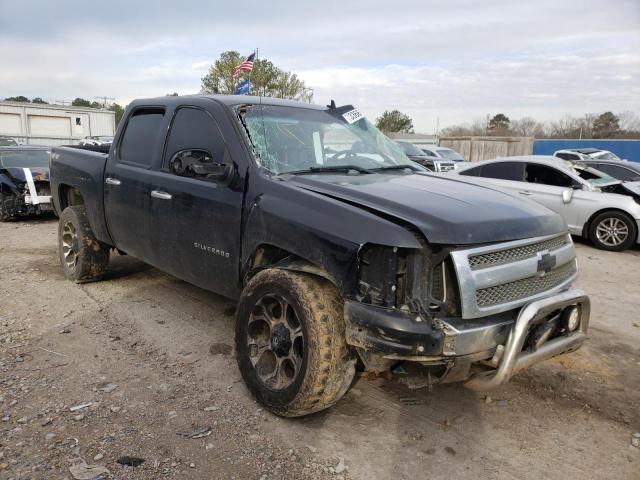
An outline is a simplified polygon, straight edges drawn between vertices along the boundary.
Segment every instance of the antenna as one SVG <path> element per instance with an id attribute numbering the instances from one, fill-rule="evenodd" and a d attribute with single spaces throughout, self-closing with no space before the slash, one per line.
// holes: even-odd
<path id="1" fill-rule="evenodd" d="M 95 99 L 98 99 L 103 101 L 103 108 L 106 108 L 107 102 L 107 100 L 110 100 L 115 101 L 115 98 L 111 97 L 103 96 L 96 96 Z"/>

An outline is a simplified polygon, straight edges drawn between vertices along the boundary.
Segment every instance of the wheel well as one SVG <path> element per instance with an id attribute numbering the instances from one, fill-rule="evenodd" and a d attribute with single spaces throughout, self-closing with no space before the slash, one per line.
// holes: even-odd
<path id="1" fill-rule="evenodd" d="M 585 224 L 583 228 L 583 238 L 589 238 L 589 232 L 591 228 L 592 224 L 596 217 L 603 213 L 609 212 L 613 212 L 617 213 L 622 214 L 630 218 L 635 225 L 637 224 L 631 215 L 625 211 L 621 209 L 615 208 L 606 208 L 598 211 L 591 215 L 591 216 Z M 636 233 L 636 238 L 640 233 L 638 230 Z"/>
<path id="2" fill-rule="evenodd" d="M 243 275 L 243 284 L 246 285 L 252 277 L 262 270 L 273 267 L 278 268 L 306 273 L 324 278 L 337 286 L 334 278 L 324 269 L 282 248 L 267 244 L 261 244 L 254 252 L 245 265 Z"/>
<path id="3" fill-rule="evenodd" d="M 61 212 L 62 211 L 69 206 L 80 205 L 84 205 L 84 199 L 81 192 L 77 189 L 64 184 L 59 186 L 60 196 L 59 194 Z"/>

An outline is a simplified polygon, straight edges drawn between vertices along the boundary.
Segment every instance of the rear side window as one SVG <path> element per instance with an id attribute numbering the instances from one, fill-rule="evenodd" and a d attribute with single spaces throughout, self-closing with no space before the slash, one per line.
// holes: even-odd
<path id="1" fill-rule="evenodd" d="M 481 176 L 483 177 L 507 180 L 516 181 L 523 181 L 524 163 L 520 162 L 497 162 L 499 163 L 485 164 L 483 167 Z"/>
<path id="2" fill-rule="evenodd" d="M 565 153 L 557 153 L 555 156 L 562 159 L 567 160 L 579 160 L 580 158 L 577 154 Z"/>
<path id="3" fill-rule="evenodd" d="M 526 169 L 526 181 L 529 183 L 534 183 L 567 188 L 572 187 L 573 183 L 574 183 L 571 177 L 556 169 L 542 164 L 528 163 Z"/>
<path id="4" fill-rule="evenodd" d="M 471 176 L 475 176 L 477 177 L 481 176 L 481 172 L 482 166 L 478 166 L 478 167 L 469 168 L 461 171 L 460 170 L 459 175 Z"/>
<path id="5" fill-rule="evenodd" d="M 127 125 L 119 149 L 120 159 L 127 162 L 132 162 L 144 166 L 151 166 L 157 147 L 164 115 L 164 110 L 160 109 L 142 109 L 134 112 L 132 116 L 128 119 Z"/>
<path id="6" fill-rule="evenodd" d="M 432 156 L 436 156 L 434 152 L 430 150 L 424 149 L 423 148 L 423 152 L 427 155 Z"/>

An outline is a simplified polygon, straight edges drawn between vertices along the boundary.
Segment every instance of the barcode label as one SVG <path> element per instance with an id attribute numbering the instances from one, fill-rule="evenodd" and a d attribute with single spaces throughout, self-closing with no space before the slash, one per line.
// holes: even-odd
<path id="1" fill-rule="evenodd" d="M 347 112 L 343 114 L 343 118 L 350 124 L 351 124 L 365 117 L 357 109 L 353 109 L 353 110 Z"/>

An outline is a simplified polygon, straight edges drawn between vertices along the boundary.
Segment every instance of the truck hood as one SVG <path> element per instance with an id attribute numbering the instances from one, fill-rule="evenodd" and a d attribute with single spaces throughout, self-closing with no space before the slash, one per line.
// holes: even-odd
<path id="1" fill-rule="evenodd" d="M 0 169 L 0 171 L 4 173 L 15 182 L 21 183 L 25 183 L 27 182 L 25 169 L 21 167 L 8 167 Z M 41 181 L 46 181 L 48 182 L 50 178 L 49 173 L 49 168 L 43 167 L 34 167 L 29 169 L 32 175 L 34 182 Z"/>
<path id="2" fill-rule="evenodd" d="M 421 231 L 429 242 L 440 244 L 475 244 L 514 240 L 556 234 L 567 230 L 561 217 L 547 208 L 528 200 L 517 198 L 494 188 L 469 183 L 462 180 L 436 175 L 418 173 L 410 174 L 385 173 L 381 174 L 343 175 L 325 174 L 286 176 L 287 180 L 304 189 L 328 196 L 348 203 L 410 224 Z"/>

